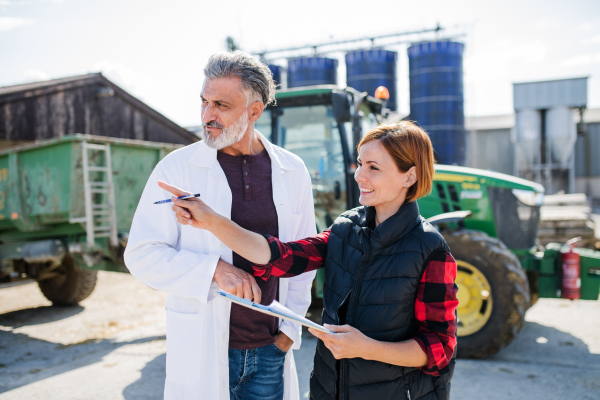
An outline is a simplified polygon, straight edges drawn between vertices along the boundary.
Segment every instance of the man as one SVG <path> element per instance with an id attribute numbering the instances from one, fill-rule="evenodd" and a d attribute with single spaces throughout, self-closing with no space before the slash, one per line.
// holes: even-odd
<path id="1" fill-rule="evenodd" d="M 227 248 L 209 232 L 180 225 L 169 205 L 153 205 L 155 201 L 188 193 L 200 193 L 201 199 L 216 211 L 244 227 L 259 233 L 274 234 L 285 242 L 316 234 L 310 175 L 298 157 L 268 142 L 254 127 L 265 106 L 273 102 L 275 89 L 268 67 L 240 51 L 213 55 L 204 69 L 205 79 L 201 93 L 202 105 L 203 141 L 172 152 L 157 165 L 147 183 L 134 218 L 125 255 L 126 265 L 135 277 L 151 287 L 167 292 L 167 376 L 165 386 L 165 399 L 299 399 L 298 383 L 291 349 L 299 349 L 301 330 L 299 325 L 240 307 L 215 294 L 218 287 L 236 295 L 266 304 L 276 299 L 300 315 L 304 315 L 310 303 L 310 290 L 314 274 L 307 274 L 291 279 L 256 280 L 251 273 L 251 264 Z"/>

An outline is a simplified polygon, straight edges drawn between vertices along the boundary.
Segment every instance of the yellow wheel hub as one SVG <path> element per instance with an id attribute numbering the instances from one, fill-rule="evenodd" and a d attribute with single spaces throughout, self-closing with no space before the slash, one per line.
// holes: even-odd
<path id="1" fill-rule="evenodd" d="M 457 313 L 458 317 L 457 332 L 457 336 L 466 336 L 474 333 L 480 330 L 488 321 L 492 311 L 492 304 L 491 287 L 485 276 L 474 266 L 464 261 L 456 260 L 458 269 L 457 274 L 456 283 L 459 289 L 457 295 L 459 302 Z"/>

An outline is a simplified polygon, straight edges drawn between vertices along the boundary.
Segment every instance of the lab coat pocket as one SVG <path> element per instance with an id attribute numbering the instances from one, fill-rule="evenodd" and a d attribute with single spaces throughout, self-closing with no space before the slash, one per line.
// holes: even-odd
<path id="1" fill-rule="evenodd" d="M 204 333 L 203 314 L 188 314 L 176 312 L 169 309 L 167 311 L 167 354 L 166 367 L 167 379 L 171 381 L 186 384 L 193 384 L 201 378 L 202 372 L 202 363 L 201 359 L 205 336 Z"/>

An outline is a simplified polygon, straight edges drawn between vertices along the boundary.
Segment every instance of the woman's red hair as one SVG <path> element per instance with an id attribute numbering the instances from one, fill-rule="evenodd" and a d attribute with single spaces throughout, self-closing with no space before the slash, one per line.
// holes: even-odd
<path id="1" fill-rule="evenodd" d="M 378 126 L 367 133 L 358 145 L 359 152 L 361 146 L 374 140 L 379 140 L 394 160 L 399 170 L 404 173 L 414 166 L 416 169 L 417 180 L 409 189 L 406 198 L 406 202 L 411 202 L 425 196 L 431 192 L 434 172 L 434 156 L 431 141 L 427 133 L 420 127 L 409 121 L 402 121 L 392 124 L 383 124 Z"/>

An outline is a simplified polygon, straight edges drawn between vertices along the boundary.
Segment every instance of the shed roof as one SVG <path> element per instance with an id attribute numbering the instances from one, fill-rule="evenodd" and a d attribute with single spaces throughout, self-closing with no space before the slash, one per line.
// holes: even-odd
<path id="1" fill-rule="evenodd" d="M 0 105 L 24 98 L 28 98 L 40 96 L 88 85 L 97 85 L 101 87 L 114 90 L 114 96 L 118 96 L 122 100 L 181 137 L 192 142 L 199 141 L 198 137 L 172 121 L 123 89 L 99 73 L 88 74 L 31 83 L 0 87 Z"/>
<path id="2" fill-rule="evenodd" d="M 513 83 L 513 104 L 516 111 L 527 109 L 546 109 L 556 107 L 568 107 L 573 108 L 586 107 L 587 103 L 587 83 L 588 77 L 579 77 L 581 78 L 559 79 L 546 81 Z"/>
<path id="3" fill-rule="evenodd" d="M 465 127 L 467 131 L 482 130 L 512 129 L 515 125 L 515 114 L 506 114 L 502 115 L 476 116 L 465 117 Z M 584 110 L 584 122 L 587 124 L 595 124 L 600 123 L 600 108 L 593 108 Z M 573 110 L 574 118 L 574 122 L 577 123 L 580 121 L 580 115 L 578 110 Z"/>

